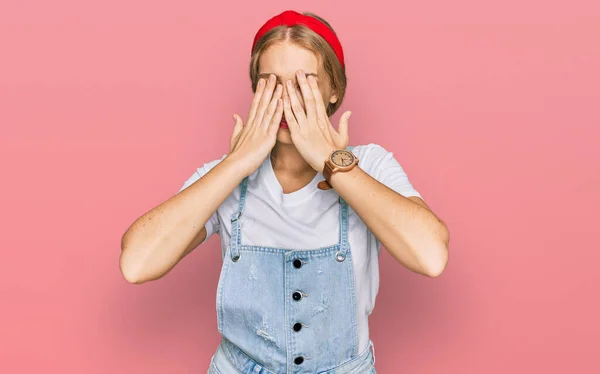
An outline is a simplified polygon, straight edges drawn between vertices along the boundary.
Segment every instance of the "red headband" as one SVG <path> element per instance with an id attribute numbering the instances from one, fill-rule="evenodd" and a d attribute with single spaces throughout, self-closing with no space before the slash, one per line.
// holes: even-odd
<path id="1" fill-rule="evenodd" d="M 293 10 L 287 10 L 267 21 L 258 31 L 254 39 L 252 50 L 253 52 L 257 43 L 264 34 L 275 27 L 283 25 L 292 26 L 298 24 L 303 24 L 327 41 L 334 51 L 342 67 L 345 68 L 343 50 L 340 41 L 332 30 L 322 22 L 315 18 L 303 15 Z"/>

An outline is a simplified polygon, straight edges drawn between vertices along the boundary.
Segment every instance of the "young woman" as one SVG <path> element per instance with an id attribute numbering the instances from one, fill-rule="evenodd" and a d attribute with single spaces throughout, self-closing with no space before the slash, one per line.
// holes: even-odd
<path id="1" fill-rule="evenodd" d="M 448 256 L 448 230 L 423 201 L 392 154 L 376 144 L 348 147 L 348 111 L 342 115 L 337 130 L 328 120 L 341 105 L 346 89 L 345 63 L 341 45 L 331 26 L 316 15 L 285 11 L 266 22 L 257 33 L 252 47 L 250 76 L 255 93 L 246 122 L 236 114 L 230 152 L 220 159 L 204 164 L 185 182 L 180 192 L 136 220 L 123 236 L 120 265 L 123 275 L 130 283 L 142 283 L 160 278 L 170 271 L 182 258 L 215 233 L 220 234 L 223 260 L 217 293 L 218 329 L 223 339 L 212 359 L 209 373 L 374 373 L 374 355 L 368 329 L 368 317 L 373 309 L 379 281 L 378 254 L 382 244 L 397 261 L 412 271 L 431 277 L 437 276 L 444 270 Z"/>

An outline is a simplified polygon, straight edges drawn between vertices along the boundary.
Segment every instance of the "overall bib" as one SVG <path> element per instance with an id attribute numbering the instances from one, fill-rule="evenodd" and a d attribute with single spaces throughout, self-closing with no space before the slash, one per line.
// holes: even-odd
<path id="1" fill-rule="evenodd" d="M 241 230 L 241 221 L 246 198 L 248 178 L 244 178 L 240 186 L 240 198 L 237 212 L 231 217 L 232 227 L 231 242 L 225 253 L 217 291 L 217 307 L 218 329 L 223 339 L 211 361 L 209 373 L 234 374 L 327 373 L 331 374 L 352 373 L 375 373 L 372 343 L 362 352 L 358 352 L 358 337 L 356 311 L 354 275 L 348 237 L 348 204 L 339 197 L 340 218 L 338 243 L 327 247 L 303 250 L 244 245 Z"/>

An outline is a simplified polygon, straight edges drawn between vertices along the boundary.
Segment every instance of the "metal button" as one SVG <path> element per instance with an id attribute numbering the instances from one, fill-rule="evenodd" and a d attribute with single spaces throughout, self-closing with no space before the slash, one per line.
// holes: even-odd
<path id="1" fill-rule="evenodd" d="M 299 356 L 294 359 L 294 363 L 297 365 L 299 365 L 303 363 L 304 359 L 302 356 Z"/>
<path id="2" fill-rule="evenodd" d="M 302 299 L 302 294 L 299 292 L 297 291 L 293 293 L 292 296 L 295 301 L 298 301 Z"/>
<path id="3" fill-rule="evenodd" d="M 293 329 L 295 332 L 299 332 L 302 328 L 302 324 L 300 323 L 296 323 L 293 325 Z"/>
<path id="4" fill-rule="evenodd" d="M 293 266 L 298 269 L 302 267 L 302 261 L 298 259 L 295 259 L 293 262 Z"/>
<path id="5" fill-rule="evenodd" d="M 343 262 L 345 260 L 346 256 L 345 254 L 341 252 L 337 252 L 336 255 L 336 260 L 339 262 Z"/>

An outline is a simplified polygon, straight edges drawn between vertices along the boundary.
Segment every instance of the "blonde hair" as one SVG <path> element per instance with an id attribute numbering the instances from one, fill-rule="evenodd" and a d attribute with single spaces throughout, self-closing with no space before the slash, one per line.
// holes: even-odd
<path id="1" fill-rule="evenodd" d="M 262 53 L 271 46 L 280 43 L 289 41 L 296 45 L 309 50 L 316 54 L 320 66 L 327 77 L 333 93 L 337 94 L 337 102 L 327 104 L 327 115 L 332 116 L 340 107 L 344 98 L 347 84 L 347 79 L 345 71 L 331 46 L 319 35 L 304 25 L 300 24 L 291 26 L 278 26 L 268 31 L 257 43 L 251 55 L 250 66 L 249 72 L 252 85 L 253 92 L 255 92 L 259 77 L 259 59 Z M 335 33 L 330 24 L 320 17 L 306 11 L 303 15 L 312 17 L 317 19 L 323 23 Z"/>

